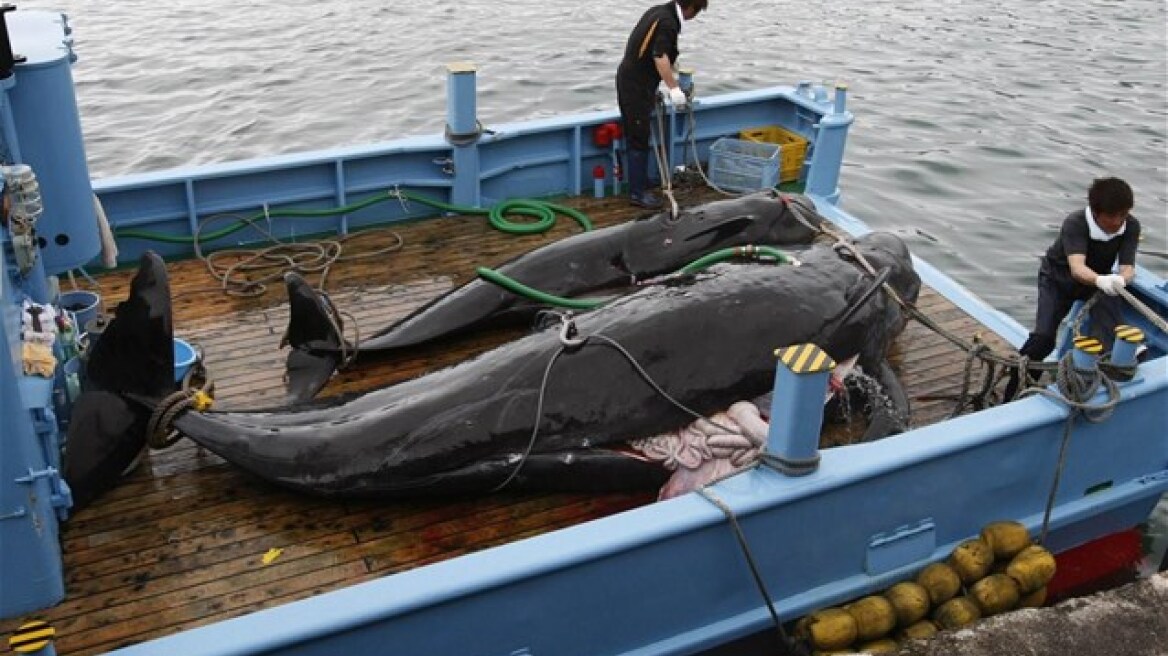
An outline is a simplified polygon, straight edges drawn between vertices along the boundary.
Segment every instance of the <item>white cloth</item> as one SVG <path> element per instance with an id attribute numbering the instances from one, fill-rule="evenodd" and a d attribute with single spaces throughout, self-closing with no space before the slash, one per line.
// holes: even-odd
<path id="1" fill-rule="evenodd" d="M 679 3 L 675 1 L 674 6 L 678 17 L 678 21 L 679 25 L 678 32 L 680 33 L 681 29 L 685 22 L 685 19 L 681 8 Z"/>
<path id="2" fill-rule="evenodd" d="M 1119 230 L 1113 234 L 1106 233 L 1096 222 L 1090 207 L 1087 207 L 1085 213 L 1089 231 L 1089 237 L 1093 240 L 1106 242 L 1123 235 L 1126 229 L 1126 220 L 1121 226 Z"/>

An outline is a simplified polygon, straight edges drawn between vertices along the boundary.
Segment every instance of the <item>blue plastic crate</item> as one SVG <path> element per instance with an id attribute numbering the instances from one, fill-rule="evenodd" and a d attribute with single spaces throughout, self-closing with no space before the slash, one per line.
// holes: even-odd
<path id="1" fill-rule="evenodd" d="M 779 144 L 755 142 L 726 137 L 718 139 L 710 148 L 708 164 L 708 177 L 719 188 L 730 191 L 747 192 L 771 188 L 778 184 L 781 148 Z"/>

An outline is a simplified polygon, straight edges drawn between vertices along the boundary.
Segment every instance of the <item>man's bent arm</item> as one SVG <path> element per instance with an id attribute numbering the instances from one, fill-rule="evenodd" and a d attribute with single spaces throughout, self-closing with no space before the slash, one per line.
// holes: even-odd
<path id="1" fill-rule="evenodd" d="M 675 78 L 673 73 L 672 66 L 667 55 L 662 55 L 654 58 L 654 62 L 656 69 L 665 85 L 671 89 L 677 87 L 678 83 Z"/>

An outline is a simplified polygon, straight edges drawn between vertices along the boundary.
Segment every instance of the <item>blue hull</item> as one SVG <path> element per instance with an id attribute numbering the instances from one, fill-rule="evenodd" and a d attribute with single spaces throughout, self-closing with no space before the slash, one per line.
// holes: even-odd
<path id="1" fill-rule="evenodd" d="M 539 654 L 688 654 L 766 629 L 770 616 L 723 511 L 697 493 L 120 650 L 123 655 L 404 653 L 506 655 Z M 1068 411 L 1064 405 L 1034 396 L 873 443 L 824 450 L 818 471 L 795 479 L 764 467 L 751 470 L 708 488 L 739 520 L 771 598 L 783 620 L 882 589 L 948 554 L 990 521 L 1016 518 L 1037 534 L 1054 476 Z M 188 255 L 200 223 L 220 213 L 263 216 L 273 210 L 320 210 L 358 204 L 395 189 L 430 195 L 443 202 L 484 206 L 516 196 L 578 195 L 592 188 L 592 168 L 611 162 L 611 148 L 593 143 L 594 130 L 617 119 L 610 111 L 493 127 L 470 145 L 433 135 L 369 146 L 124 177 L 92 184 L 118 239 L 121 260 L 135 260 L 147 247 L 175 257 Z M 1113 416 L 1102 424 L 1075 420 L 1046 544 L 1057 552 L 1142 522 L 1168 487 L 1168 337 L 1133 315 L 1148 331 L 1155 358 L 1139 367 L 1135 379 L 1120 385 L 1122 398 Z M 0 616 L 13 616 L 57 603 L 63 595 L 56 524 L 70 503 L 62 487 L 52 385 L 20 375 L 18 359 L 0 358 L 0 547 L 0 584 L 5 594 Z M 854 235 L 868 230 L 863 221 L 837 208 L 839 171 L 851 118 L 840 90 L 830 100 L 821 88 L 781 87 L 701 99 L 693 109 L 698 126 L 691 143 L 683 115 L 670 113 L 668 148 L 673 165 L 689 162 L 688 144 L 704 162 L 717 139 L 760 125 L 779 125 L 811 141 L 800 182 L 825 216 Z M 273 221 L 276 236 L 336 233 L 435 214 L 433 209 L 387 201 L 312 221 Z M 926 262 L 916 262 L 923 281 L 1012 344 L 1026 336 L 1022 326 L 986 305 Z M 30 273 L 15 275 L 8 251 L 16 240 L 6 232 L 0 337 L 11 355 L 19 353 L 18 300 L 45 292 Z M 1134 291 L 1163 315 L 1168 307 L 1168 284 L 1142 270 Z M 258 240 L 260 235 L 249 228 L 204 243 L 208 248 Z M 10 153 L 22 127 L 6 114 L 4 136 Z M 42 29 L 53 21 L 34 13 L 29 22 Z M 5 98 L 22 92 L 19 85 L 5 87 Z"/>

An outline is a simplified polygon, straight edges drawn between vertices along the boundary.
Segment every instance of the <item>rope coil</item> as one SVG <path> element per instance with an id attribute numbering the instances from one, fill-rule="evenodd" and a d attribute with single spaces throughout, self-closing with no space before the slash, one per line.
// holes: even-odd
<path id="1" fill-rule="evenodd" d="M 146 426 L 146 441 L 149 447 L 156 450 L 168 448 L 181 439 L 183 435 L 173 428 L 173 423 L 184 411 L 191 410 L 204 413 L 211 408 L 214 402 L 213 393 L 215 384 L 207 375 L 201 352 L 198 358 L 182 379 L 180 389 L 168 395 L 156 404 Z M 196 379 L 202 379 L 202 385 L 196 385 Z"/>

